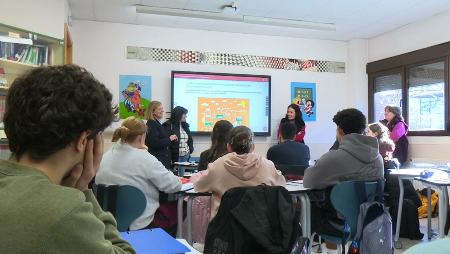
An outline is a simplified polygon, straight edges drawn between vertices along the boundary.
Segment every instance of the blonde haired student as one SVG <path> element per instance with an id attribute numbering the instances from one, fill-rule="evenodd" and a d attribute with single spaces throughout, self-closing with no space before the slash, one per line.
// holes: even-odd
<path id="1" fill-rule="evenodd" d="M 147 152 L 147 148 L 145 142 L 147 127 L 142 120 L 134 117 L 129 117 L 123 121 L 121 126 L 115 130 L 112 140 L 114 142 L 120 141 L 113 146 L 104 156 L 100 165 L 100 169 L 95 180 L 97 184 L 118 185 L 130 185 L 139 189 L 145 194 L 147 202 L 145 212 L 130 225 L 130 230 L 135 230 L 150 227 L 155 213 L 159 206 L 159 191 L 170 193 L 178 192 L 182 186 L 179 178 L 165 168 L 163 164 L 152 155 Z"/>

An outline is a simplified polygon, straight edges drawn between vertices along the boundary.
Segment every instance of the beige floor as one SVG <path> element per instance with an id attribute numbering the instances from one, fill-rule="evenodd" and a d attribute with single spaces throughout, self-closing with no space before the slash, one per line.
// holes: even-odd
<path id="1" fill-rule="evenodd" d="M 402 249 L 396 249 L 394 250 L 394 254 L 400 254 L 404 252 L 407 249 L 415 245 L 427 242 L 429 241 L 427 235 L 427 220 L 425 219 L 421 219 L 419 220 L 420 226 L 420 231 L 425 234 L 422 240 L 412 240 L 404 238 L 400 238 L 400 239 L 402 243 Z M 437 218 L 432 218 L 432 233 L 433 237 L 432 237 L 431 241 L 435 239 L 436 239 L 437 236 L 438 220 Z M 203 251 L 203 245 L 195 244 L 194 243 L 194 248 L 201 252 Z M 318 253 L 317 251 L 317 247 L 312 248 L 312 254 L 314 254 Z M 325 254 L 324 252 L 321 253 Z"/>
<path id="2" fill-rule="evenodd" d="M 417 244 L 422 244 L 420 243 L 428 242 L 427 231 L 427 220 L 425 219 L 421 219 L 419 220 L 420 224 L 420 231 L 425 234 L 422 240 L 412 240 L 404 238 L 400 238 L 401 241 L 403 246 L 402 249 L 395 249 L 394 254 L 400 254 L 404 252 L 407 249 Z M 432 218 L 432 234 L 434 238 L 430 239 L 433 240 L 436 238 L 437 227 L 438 223 L 438 219 L 436 218 Z M 317 247 L 314 247 L 312 251 L 313 254 L 319 253 L 315 251 L 317 251 Z"/>

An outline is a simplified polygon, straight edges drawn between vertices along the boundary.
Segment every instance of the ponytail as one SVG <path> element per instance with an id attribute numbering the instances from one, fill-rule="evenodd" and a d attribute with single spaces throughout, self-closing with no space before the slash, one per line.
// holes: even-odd
<path id="1" fill-rule="evenodd" d="M 119 139 L 123 140 L 127 140 L 128 137 L 130 133 L 130 129 L 129 129 L 125 126 L 121 126 L 115 130 L 112 138 L 112 142 L 115 142 L 119 140 Z"/>
<path id="2" fill-rule="evenodd" d="M 147 128 L 143 121 L 133 116 L 127 118 L 123 121 L 121 126 L 115 130 L 112 138 L 112 142 L 116 142 L 120 139 L 122 143 L 123 142 L 133 142 L 136 138 L 138 136 L 146 133 L 147 129 Z"/>

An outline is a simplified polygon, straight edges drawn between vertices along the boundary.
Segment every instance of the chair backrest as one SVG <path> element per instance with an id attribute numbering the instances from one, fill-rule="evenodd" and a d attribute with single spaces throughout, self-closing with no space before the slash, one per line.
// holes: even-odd
<path id="1" fill-rule="evenodd" d="M 280 164 L 274 166 L 284 175 L 292 175 L 303 176 L 305 169 L 309 166 L 301 165 L 292 165 Z"/>
<path id="2" fill-rule="evenodd" d="M 360 209 L 360 205 L 364 202 L 371 200 L 378 200 L 382 198 L 383 190 L 382 181 L 347 181 L 336 184 L 331 190 L 330 199 L 333 206 L 340 214 L 344 216 L 346 222 L 350 227 L 350 235 L 349 239 L 353 239 L 356 233 L 357 229 L 358 217 Z M 361 190 L 357 188 L 365 188 L 365 197 L 360 198 L 361 191 Z"/>
<path id="3" fill-rule="evenodd" d="M 293 246 L 296 241 L 300 231 L 299 224 L 299 219 L 292 201 L 292 198 L 286 189 L 280 186 L 272 186 L 261 185 L 250 187 L 236 187 L 228 190 L 222 197 L 220 206 L 217 214 L 209 224 L 206 235 L 205 242 L 204 253 L 286 253 L 290 253 Z"/>
<path id="4" fill-rule="evenodd" d="M 111 212 L 114 216 L 117 222 L 119 232 L 127 231 L 133 221 L 141 215 L 144 211 L 146 207 L 146 199 L 144 194 L 142 191 L 135 187 L 127 185 L 117 186 L 119 185 L 96 185 L 94 189 L 95 189 L 97 199 L 99 203 L 103 210 Z"/>

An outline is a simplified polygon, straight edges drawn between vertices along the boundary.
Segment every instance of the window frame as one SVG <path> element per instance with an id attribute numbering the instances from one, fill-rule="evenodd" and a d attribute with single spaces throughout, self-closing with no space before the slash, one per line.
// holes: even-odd
<path id="1" fill-rule="evenodd" d="M 449 82 L 450 78 L 449 73 L 450 47 L 450 42 L 437 45 L 396 56 L 369 63 L 367 64 L 366 69 L 368 76 L 368 116 L 369 122 L 379 121 L 381 119 L 374 119 L 374 102 L 375 80 L 377 77 L 396 74 L 400 74 L 402 82 L 402 114 L 407 124 L 409 124 L 409 114 L 408 109 L 409 103 L 408 99 L 409 95 L 409 77 L 410 69 L 419 66 L 444 61 L 444 98 L 445 110 L 444 114 L 445 120 L 445 130 L 427 131 L 409 131 L 408 136 L 450 136 L 450 95 Z"/>

